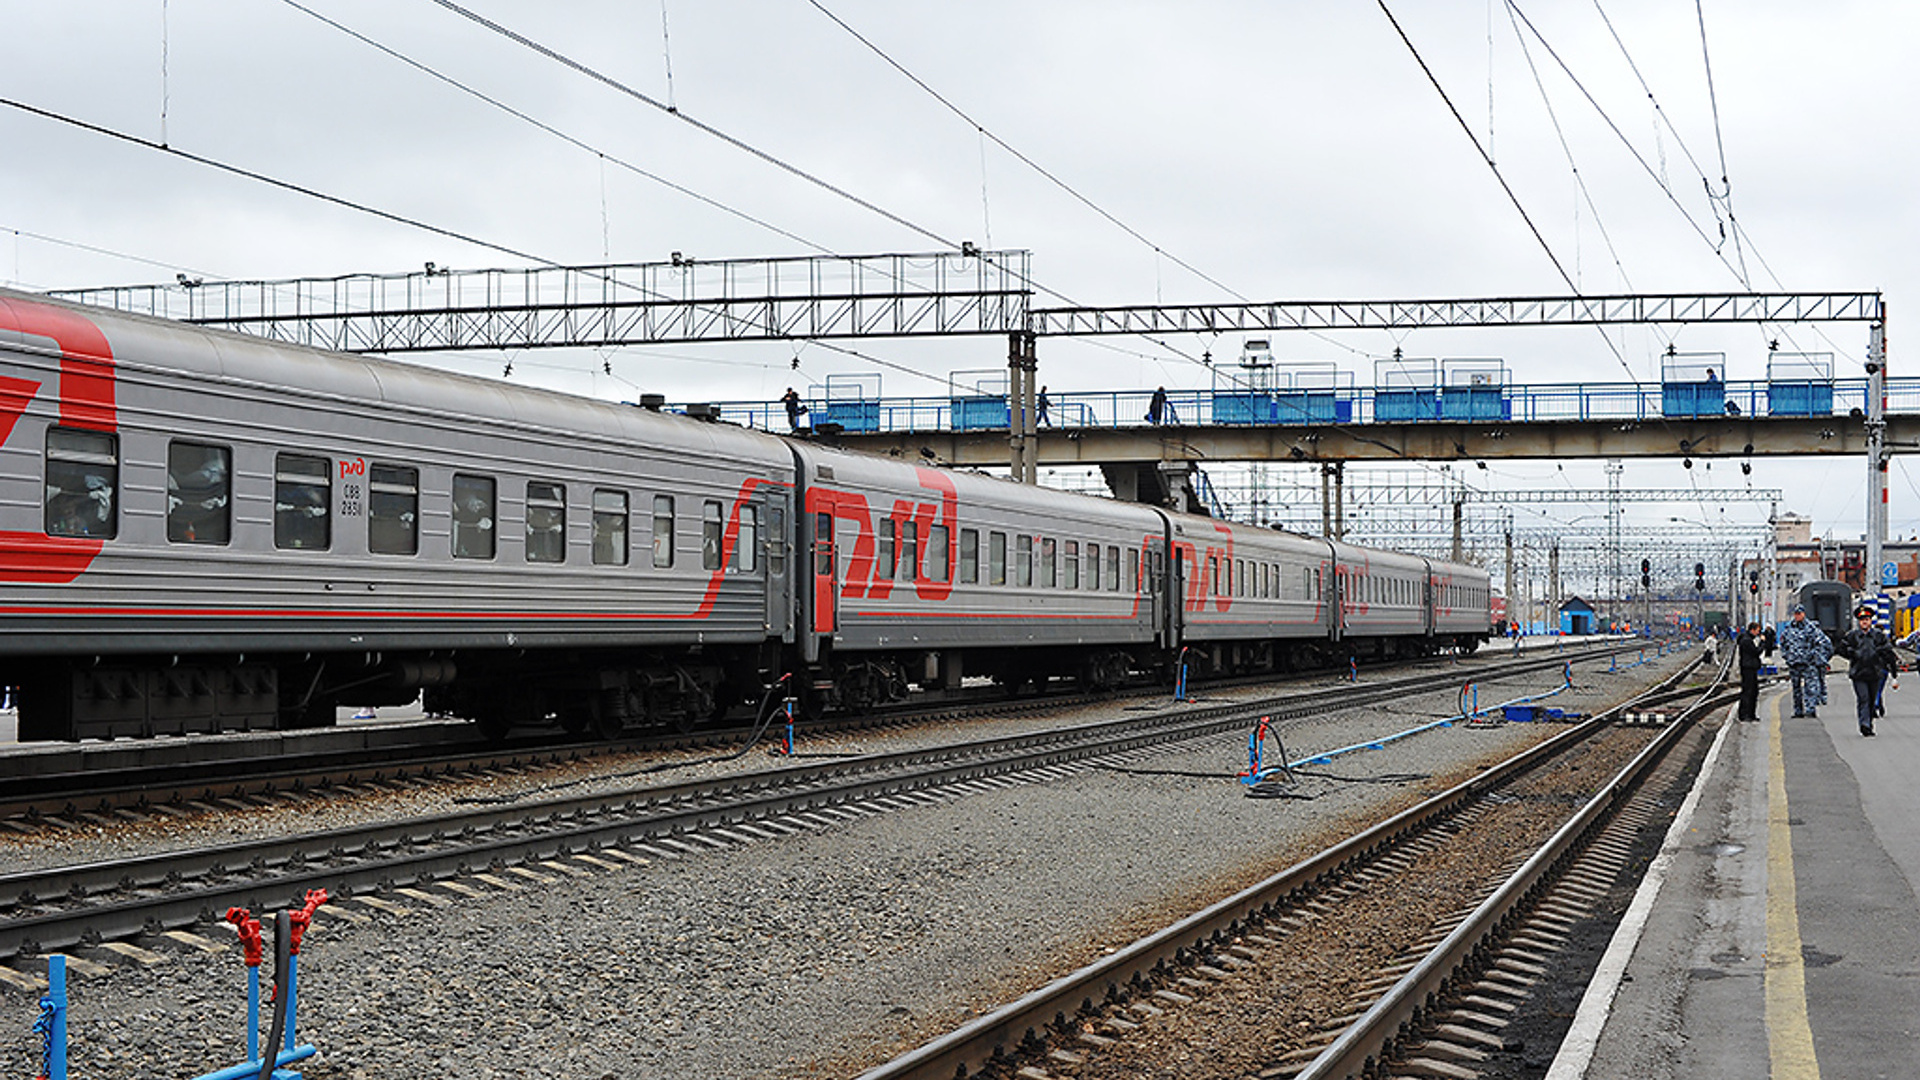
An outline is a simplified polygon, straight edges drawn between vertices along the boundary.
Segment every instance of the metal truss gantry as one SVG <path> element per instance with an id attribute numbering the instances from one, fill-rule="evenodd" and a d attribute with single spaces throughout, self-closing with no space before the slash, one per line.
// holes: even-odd
<path id="1" fill-rule="evenodd" d="M 1028 252 L 1017 250 L 919 255 L 825 256 L 704 261 L 678 255 L 664 263 L 468 270 L 437 267 L 406 274 L 220 282 L 181 280 L 173 284 L 95 288 L 53 293 L 72 301 L 233 330 L 279 341 L 343 351 L 381 353 L 846 338 L 1002 335 L 1025 328 L 1032 294 Z"/>
<path id="2" fill-rule="evenodd" d="M 181 274 L 175 283 L 57 291 L 54 295 L 75 301 L 334 349 L 372 352 L 666 344 L 693 342 L 1019 334 L 1027 337 L 1453 327 L 1883 321 L 1885 304 L 1877 292 L 1667 294 L 1034 308 L 1030 250 L 981 250 L 967 247 L 960 252 L 700 260 L 676 254 L 669 262 L 472 270 L 427 266 L 414 273 L 252 281 L 195 281 Z"/>
<path id="3" fill-rule="evenodd" d="M 85 303 L 231 329 L 277 340 L 348 351 L 385 352 L 844 338 L 1000 335 L 1009 338 L 1010 383 L 1019 389 L 1007 438 L 1013 466 L 1026 483 L 1036 479 L 1035 339 L 1047 336 L 1399 329 L 1447 327 L 1856 322 L 1869 324 L 1867 436 L 1869 558 L 1877 565 L 1886 533 L 1886 306 L 1879 292 L 1705 293 L 1034 308 L 1029 250 L 981 251 L 964 244 L 960 252 L 701 261 L 678 254 L 665 263 L 497 270 L 447 270 L 428 263 L 419 273 L 245 282 L 202 282 L 180 275 L 174 284 L 62 291 L 54 294 Z"/>
<path id="4" fill-rule="evenodd" d="M 1849 321 L 1878 323 L 1885 317 L 1880 293 L 1845 292 L 1805 294 L 1679 294 L 1370 301 L 1326 301 L 1193 305 L 1152 305 L 1035 309 L 1029 329 L 1038 336 L 1082 336 L 1118 334 L 1222 333 L 1240 331 L 1315 331 L 1452 327 Z"/>

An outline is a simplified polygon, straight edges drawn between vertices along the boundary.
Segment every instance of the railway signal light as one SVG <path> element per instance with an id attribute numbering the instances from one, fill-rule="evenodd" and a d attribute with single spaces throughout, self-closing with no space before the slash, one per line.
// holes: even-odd
<path id="1" fill-rule="evenodd" d="M 1705 587 L 1704 582 L 1704 564 L 1697 561 L 1694 567 L 1696 591 L 1703 591 Z"/>
<path id="2" fill-rule="evenodd" d="M 1756 594 L 1760 591 L 1759 572 L 1757 571 L 1750 572 L 1749 582 L 1750 592 Z"/>

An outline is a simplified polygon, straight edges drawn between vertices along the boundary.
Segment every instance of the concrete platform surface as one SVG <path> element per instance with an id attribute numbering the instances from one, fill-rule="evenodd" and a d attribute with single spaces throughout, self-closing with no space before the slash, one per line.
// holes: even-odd
<path id="1" fill-rule="evenodd" d="M 1650 875 L 1637 905 L 1652 895 L 1643 930 L 1635 936 L 1631 911 L 1608 959 L 1623 959 L 1617 986 L 1596 978 L 1548 1079 L 1607 1078 L 1717 1080 L 1920 1077 L 1920 913 L 1913 883 L 1920 878 L 1920 675 L 1909 673 L 1905 690 L 1888 689 L 1875 738 L 1860 735 L 1850 685 L 1841 671 L 1830 679 L 1831 702 L 1814 718 L 1794 718 L 1784 683 L 1762 695 L 1759 723 L 1737 723 L 1730 710 L 1703 772 L 1690 820 L 1685 806 L 1670 838 L 1663 881 Z"/>

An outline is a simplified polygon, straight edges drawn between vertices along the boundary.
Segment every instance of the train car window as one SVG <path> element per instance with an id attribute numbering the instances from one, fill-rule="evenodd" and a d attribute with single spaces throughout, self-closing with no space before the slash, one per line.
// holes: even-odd
<path id="1" fill-rule="evenodd" d="M 673 496 L 656 495 L 653 504 L 652 539 L 652 563 L 657 568 L 670 568 L 674 565 L 675 517 L 675 507 Z"/>
<path id="2" fill-rule="evenodd" d="M 717 501 L 707 500 L 703 506 L 701 550 L 702 554 L 702 568 L 708 571 L 722 569 L 723 506 Z"/>
<path id="3" fill-rule="evenodd" d="M 1139 576 L 1141 564 L 1141 552 L 1137 549 L 1128 548 L 1127 553 L 1127 583 L 1126 588 L 1128 592 L 1137 594 L 1139 590 Z"/>
<path id="4" fill-rule="evenodd" d="M 1121 583 L 1120 562 L 1121 549 L 1117 546 L 1109 546 L 1106 551 L 1107 565 L 1106 575 L 1109 591 L 1118 591 Z"/>
<path id="5" fill-rule="evenodd" d="M 167 500 L 167 537 L 174 543 L 227 544 L 230 539 L 231 450 L 224 447 L 172 441 L 168 451 Z"/>
<path id="6" fill-rule="evenodd" d="M 958 556 L 960 582 L 968 584 L 978 583 L 978 547 L 979 535 L 977 529 L 963 528 L 960 533 L 960 545 Z"/>
<path id="7" fill-rule="evenodd" d="M 778 577 L 784 576 L 786 572 L 786 548 L 785 507 L 775 505 L 769 507 L 768 569 L 771 576 Z"/>
<path id="8" fill-rule="evenodd" d="M 1052 589 L 1057 583 L 1057 546 L 1054 538 L 1040 538 L 1039 586 Z"/>
<path id="9" fill-rule="evenodd" d="M 949 582 L 949 527 L 944 525 L 935 524 L 930 526 L 927 538 L 925 555 L 928 580 L 941 583 Z"/>
<path id="10" fill-rule="evenodd" d="M 370 463 L 368 491 L 368 549 L 372 553 L 414 555 L 418 550 L 418 468 Z"/>
<path id="11" fill-rule="evenodd" d="M 492 560 L 496 553 L 496 482 L 494 478 L 462 474 L 454 474 L 451 488 L 452 508 L 451 552 L 455 558 Z"/>
<path id="12" fill-rule="evenodd" d="M 564 485 L 550 482 L 530 481 L 526 489 L 526 533 L 525 556 L 528 562 L 562 563 L 566 557 L 566 495 Z"/>
<path id="13" fill-rule="evenodd" d="M 1220 595 L 1220 582 L 1219 561 L 1217 556 L 1209 555 L 1207 559 L 1206 578 L 1208 594 L 1214 596 Z"/>
<path id="14" fill-rule="evenodd" d="M 1244 559 L 1235 560 L 1234 576 L 1235 590 L 1234 596 L 1243 597 L 1247 596 L 1247 565 Z"/>
<path id="15" fill-rule="evenodd" d="M 895 576 L 895 522 L 890 518 L 879 520 L 877 532 L 877 546 L 874 575 L 877 579 L 892 580 Z"/>
<path id="16" fill-rule="evenodd" d="M 629 505 L 627 492 L 595 488 L 592 494 L 592 523 L 591 562 L 601 565 L 626 565 L 629 560 Z"/>
<path id="17" fill-rule="evenodd" d="M 817 576 L 826 577 L 833 573 L 833 516 L 829 513 L 817 513 L 815 528 L 815 572 Z"/>
<path id="18" fill-rule="evenodd" d="M 905 580 L 914 581 L 920 578 L 918 531 L 918 521 L 908 520 L 902 523 L 899 572 L 897 576 Z"/>
<path id="19" fill-rule="evenodd" d="M 989 583 L 996 586 L 1005 585 L 1007 581 L 1007 538 L 1005 533 L 998 531 L 991 531 L 989 538 Z"/>
<path id="20" fill-rule="evenodd" d="M 1086 563 L 1087 589 L 1095 591 L 1100 590 L 1102 578 L 1101 549 L 1097 544 L 1088 543 L 1086 553 Z"/>
<path id="21" fill-rule="evenodd" d="M 275 547 L 280 549 L 325 550 L 330 547 L 331 480 L 332 462 L 327 457 L 282 453 L 276 456 L 274 524 Z"/>
<path id="22" fill-rule="evenodd" d="M 48 429 L 45 471 L 45 530 L 48 535 L 110 539 L 117 535 L 117 484 L 118 480 L 117 437 L 111 434 L 56 427 Z"/>
<path id="23" fill-rule="evenodd" d="M 755 573 L 758 568 L 758 554 L 760 542 L 759 515 L 758 507 L 744 504 L 740 509 L 740 519 L 735 550 L 734 565 L 737 570 L 744 573 Z"/>
<path id="24" fill-rule="evenodd" d="M 1063 562 L 1064 578 L 1062 584 L 1065 589 L 1078 589 L 1080 585 L 1080 574 L 1079 545 L 1077 541 L 1064 541 Z"/>
<path id="25" fill-rule="evenodd" d="M 1033 537 L 1026 535 L 1016 536 L 1016 577 L 1015 584 L 1021 587 L 1031 587 L 1033 583 Z"/>

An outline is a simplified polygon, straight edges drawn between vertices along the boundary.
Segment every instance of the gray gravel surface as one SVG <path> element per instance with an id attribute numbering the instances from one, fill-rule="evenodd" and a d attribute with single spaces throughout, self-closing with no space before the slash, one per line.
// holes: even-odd
<path id="1" fill-rule="evenodd" d="M 303 958 L 301 1034 L 323 1050 L 303 1071 L 317 1080 L 447 1071 L 482 1077 L 846 1076 L 1241 887 L 1558 729 L 1558 725 L 1516 724 L 1483 729 L 1444 728 L 1314 769 L 1290 799 L 1248 800 L 1231 777 L 1245 764 L 1245 736 L 1227 736 L 1052 780 L 953 795 L 937 803 L 825 821 L 788 837 L 610 871 L 578 864 L 509 890 L 467 879 L 482 900 L 435 888 L 449 907 L 392 895 L 411 912 L 398 916 L 349 902 L 364 924 L 321 917 Z M 169 958 L 147 969 L 94 949 L 79 954 L 117 967 L 111 977 L 75 980 L 72 1025 L 76 1077 L 188 1076 L 240 1059 L 244 976 L 236 952 L 205 958 L 163 938 L 141 943 Z M 207 834 L 254 835 L 291 816 L 301 828 L 438 809 L 435 792 L 190 820 L 130 845 L 201 843 Z M 1281 733 L 1295 756 L 1373 738 L 1452 711 L 1454 692 L 1407 699 L 1394 709 L 1290 723 Z M 1589 662 L 1576 668 L 1577 689 L 1552 702 L 1591 711 L 1683 664 L 1673 657 L 1613 675 Z M 28 1075 L 33 996 L 0 987 L 0 1015 L 16 1021 L 0 1043 L 0 1075 Z M 867 753 L 995 731 L 990 721 L 834 739 L 834 748 Z M 128 849 L 106 830 L 63 847 L 42 843 L 34 857 L 101 858 Z M 1481 687 L 1482 704 L 1551 688 L 1555 678 L 1542 674 Z M 1095 707 L 1067 719 L 1006 721 L 1005 729 L 1094 718 Z M 551 774 L 517 780 L 533 787 L 555 782 Z"/>

